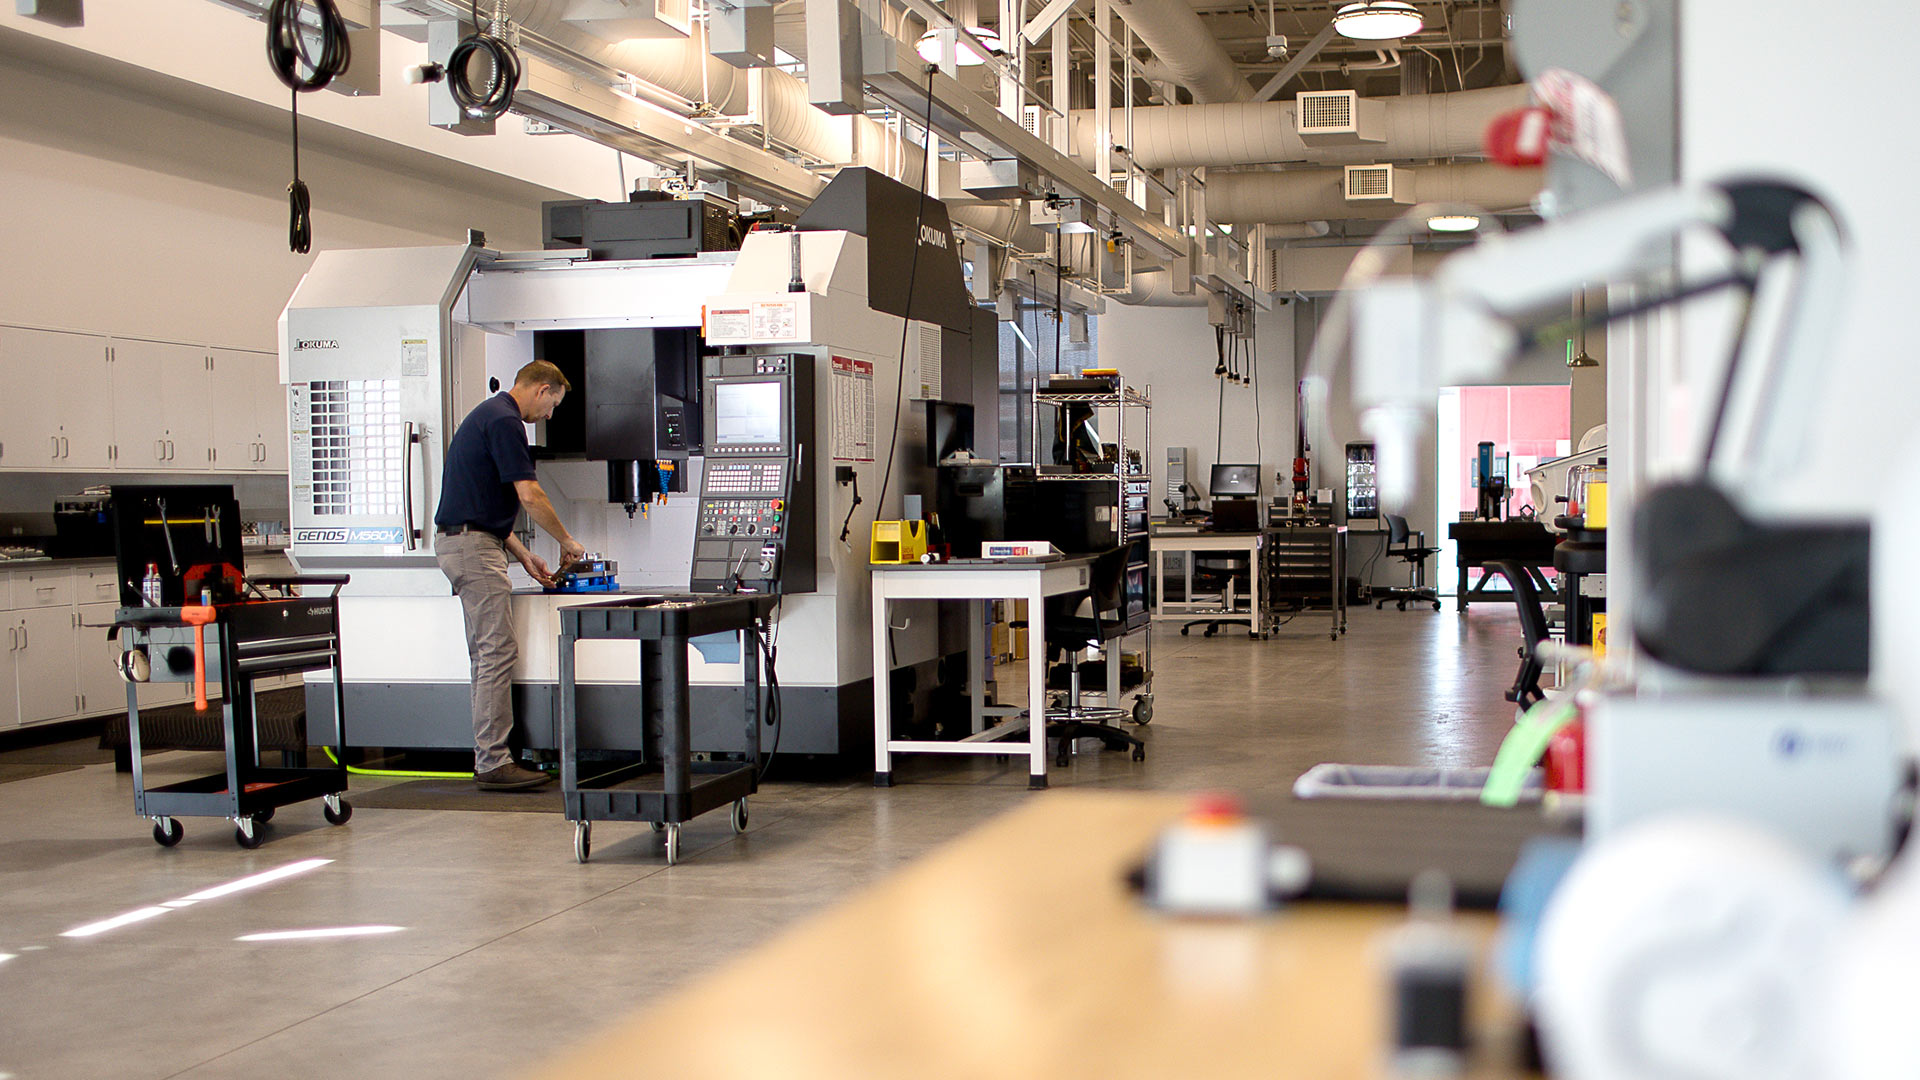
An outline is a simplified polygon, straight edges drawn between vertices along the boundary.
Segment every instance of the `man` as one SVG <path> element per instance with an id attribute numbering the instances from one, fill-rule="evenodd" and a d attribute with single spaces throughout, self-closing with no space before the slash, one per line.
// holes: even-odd
<path id="1" fill-rule="evenodd" d="M 559 519 L 536 477 L 523 424 L 549 419 L 571 386 L 561 371 L 548 361 L 533 361 L 518 371 L 513 388 L 499 393 L 472 410 L 456 430 L 445 455 L 441 498 L 435 516 L 437 561 L 462 603 L 472 679 L 471 705 L 475 736 L 475 780 L 482 790 L 514 790 L 536 787 L 551 780 L 548 774 L 516 765 L 507 744 L 512 726 L 511 675 L 518 655 L 513 630 L 507 556 L 515 558 L 539 584 L 551 586 L 554 578 L 547 565 L 512 532 L 520 509 L 559 542 L 562 568 L 585 554 Z"/>

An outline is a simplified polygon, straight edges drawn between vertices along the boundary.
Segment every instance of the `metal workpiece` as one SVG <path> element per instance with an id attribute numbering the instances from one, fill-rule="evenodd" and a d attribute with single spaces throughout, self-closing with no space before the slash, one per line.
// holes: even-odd
<path id="1" fill-rule="evenodd" d="M 590 859 L 592 821 L 646 821 L 663 833 L 668 866 L 679 861 L 679 826 L 707 812 L 731 805 L 736 832 L 746 828 L 746 800 L 756 792 L 761 763 L 759 727 L 767 712 L 763 693 L 759 629 L 772 613 L 778 598 L 752 595 L 723 597 L 634 597 L 562 608 L 559 648 L 559 730 L 561 787 L 566 818 L 575 824 L 575 857 L 582 864 Z M 575 645 L 582 640 L 635 640 L 640 646 L 643 705 L 625 743 L 646 748 L 593 775 L 583 775 L 579 741 L 580 705 L 575 666 Z M 688 647 L 692 638 L 731 632 L 742 635 L 742 685 L 745 693 L 738 761 L 694 761 L 690 734 L 693 695 L 689 680 Z"/>

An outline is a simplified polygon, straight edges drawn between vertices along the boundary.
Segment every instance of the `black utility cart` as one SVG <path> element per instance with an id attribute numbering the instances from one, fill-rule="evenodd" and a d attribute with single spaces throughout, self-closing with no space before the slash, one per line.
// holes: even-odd
<path id="1" fill-rule="evenodd" d="M 644 821 L 664 834 L 667 865 L 678 861 L 681 823 L 730 804 L 734 831 L 745 831 L 748 814 L 747 799 L 756 792 L 760 768 L 760 726 L 766 713 L 761 684 L 762 630 L 779 598 L 756 594 L 728 596 L 637 596 L 560 608 L 559 735 L 561 784 L 566 818 L 575 824 L 575 856 L 583 864 L 590 856 L 592 822 L 601 820 Z M 639 718 L 643 737 L 638 759 L 613 764 L 590 776 L 582 776 L 579 705 L 575 677 L 575 645 L 580 640 L 633 639 L 640 643 L 643 706 Z M 740 634 L 744 697 L 741 761 L 695 761 L 690 750 L 689 640 L 722 632 Z"/>
<path id="2" fill-rule="evenodd" d="M 121 670 L 127 681 L 128 729 L 136 814 L 153 819 L 155 841 L 170 848 L 185 835 L 178 817 L 223 817 L 233 822 L 239 846 L 251 849 L 263 842 L 262 828 L 278 807 L 315 798 L 324 799 L 324 818 L 335 826 L 347 822 L 352 808 L 341 796 L 349 784 L 345 766 L 267 768 L 261 764 L 255 720 L 255 681 L 330 668 L 337 711 L 342 700 L 337 592 L 349 580 L 345 575 L 245 578 L 241 571 L 240 516 L 230 486 L 114 486 L 112 498 L 122 602 L 115 614 L 114 631 L 122 647 Z M 138 683 L 192 682 L 200 709 L 219 709 L 226 762 L 222 772 L 149 788 L 143 770 Z M 296 587 L 306 587 L 310 595 L 292 595 Z"/>

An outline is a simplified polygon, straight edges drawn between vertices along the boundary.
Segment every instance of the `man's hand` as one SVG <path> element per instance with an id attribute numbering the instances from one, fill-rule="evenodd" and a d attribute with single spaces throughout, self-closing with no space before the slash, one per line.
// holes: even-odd
<path id="1" fill-rule="evenodd" d="M 520 562 L 532 578 L 543 587 L 552 588 L 555 584 L 555 579 L 544 560 L 530 551 L 526 551 L 524 555 L 520 558 Z"/>
<path id="2" fill-rule="evenodd" d="M 560 550 L 561 566 L 564 567 L 584 559 L 586 552 L 584 545 L 569 537 L 560 542 Z"/>

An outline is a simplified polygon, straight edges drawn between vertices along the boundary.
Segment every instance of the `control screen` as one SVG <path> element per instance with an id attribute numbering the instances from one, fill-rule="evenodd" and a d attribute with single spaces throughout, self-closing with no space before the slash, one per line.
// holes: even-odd
<path id="1" fill-rule="evenodd" d="M 720 446 L 749 445 L 778 446 L 781 442 L 781 424 L 782 416 L 781 385 L 775 381 L 719 382 L 713 385 L 715 430 L 711 437 Z"/>

